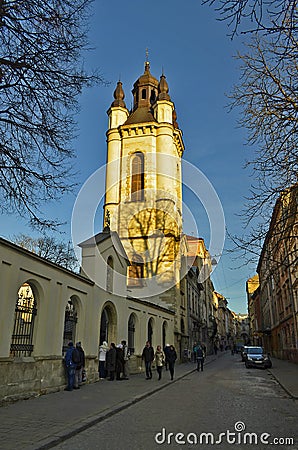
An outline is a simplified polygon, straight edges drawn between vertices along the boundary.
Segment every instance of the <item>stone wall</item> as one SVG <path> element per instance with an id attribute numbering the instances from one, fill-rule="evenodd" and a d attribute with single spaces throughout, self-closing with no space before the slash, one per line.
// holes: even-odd
<path id="1" fill-rule="evenodd" d="M 31 357 L 15 358 L 13 360 L 1 361 L 0 368 L 0 401 L 2 404 L 46 394 L 59 391 L 65 388 L 67 381 L 66 372 L 63 359 L 57 358 L 36 359 Z M 86 362 L 87 382 L 91 383 L 98 380 L 98 361 L 94 358 L 86 358 Z"/>

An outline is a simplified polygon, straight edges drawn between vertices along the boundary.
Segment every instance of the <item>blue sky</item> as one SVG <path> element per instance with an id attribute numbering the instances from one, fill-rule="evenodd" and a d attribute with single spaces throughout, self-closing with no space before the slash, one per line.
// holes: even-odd
<path id="1" fill-rule="evenodd" d="M 241 47 L 241 37 L 231 41 L 228 36 L 227 24 L 216 20 L 216 14 L 211 7 L 201 6 L 200 1 L 154 0 L 147 2 L 132 0 L 128 2 L 95 0 L 90 26 L 90 39 L 93 50 L 86 55 L 86 65 L 90 68 L 99 67 L 104 78 L 111 83 L 107 86 L 99 86 L 84 91 L 81 100 L 81 111 L 78 117 L 78 135 L 74 142 L 77 158 L 74 164 L 79 172 L 77 180 L 78 186 L 74 193 L 62 199 L 59 204 L 45 205 L 43 209 L 49 217 L 56 218 L 67 222 L 59 239 L 70 239 L 71 215 L 74 202 L 79 189 L 92 173 L 104 164 L 106 159 L 106 148 L 107 110 L 113 100 L 113 93 L 117 80 L 121 79 L 126 96 L 126 105 L 130 109 L 132 99 L 131 92 L 134 81 L 143 73 L 146 47 L 148 48 L 151 72 L 158 80 L 163 70 L 167 78 L 171 97 L 176 107 L 179 126 L 182 130 L 185 146 L 184 158 L 203 172 L 215 189 L 223 207 L 227 228 L 231 234 L 242 234 L 241 221 L 237 215 L 241 210 L 252 180 L 242 166 L 252 150 L 244 145 L 246 132 L 237 126 L 238 111 L 228 112 L 226 94 L 230 94 L 233 84 L 239 80 L 239 62 L 233 57 Z M 231 245 L 227 239 L 223 254 L 212 277 L 216 290 L 227 297 L 231 309 L 238 313 L 246 312 L 245 280 L 255 274 L 255 265 L 241 267 L 241 260 L 234 261 L 227 250 Z M 207 217 L 196 198 L 192 197 L 185 189 L 188 206 L 196 217 L 200 236 L 209 242 L 209 227 Z M 34 234 L 17 216 L 1 216 L 1 235 L 8 239 L 14 234 L 23 233 Z M 95 231 L 101 231 L 101 218 L 99 213 Z M 190 234 L 196 230 L 185 229 Z"/>

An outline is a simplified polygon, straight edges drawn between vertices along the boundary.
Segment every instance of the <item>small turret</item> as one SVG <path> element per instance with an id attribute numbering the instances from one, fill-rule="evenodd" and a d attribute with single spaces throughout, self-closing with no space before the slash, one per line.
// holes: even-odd
<path id="1" fill-rule="evenodd" d="M 121 107 L 126 108 L 126 106 L 124 101 L 125 95 L 122 86 L 122 82 L 118 80 L 116 88 L 114 92 L 114 100 L 111 106 L 114 107 Z"/>
<path id="2" fill-rule="evenodd" d="M 158 100 L 166 100 L 170 101 L 171 100 L 169 94 L 168 95 L 169 89 L 168 84 L 166 80 L 166 78 L 164 74 L 162 74 L 160 78 L 160 81 L 158 87 Z"/>

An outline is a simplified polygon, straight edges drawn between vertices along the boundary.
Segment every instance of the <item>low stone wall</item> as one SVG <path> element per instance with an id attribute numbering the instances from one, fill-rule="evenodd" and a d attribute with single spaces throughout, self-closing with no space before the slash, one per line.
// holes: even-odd
<path id="1" fill-rule="evenodd" d="M 58 391 L 65 388 L 67 381 L 66 372 L 63 359 L 60 357 L 39 358 L 27 357 L 22 358 L 6 359 L 0 361 L 0 403 L 12 402 Z M 86 362 L 87 382 L 94 382 L 98 380 L 98 364 L 95 358 L 90 358 L 86 357 Z"/>

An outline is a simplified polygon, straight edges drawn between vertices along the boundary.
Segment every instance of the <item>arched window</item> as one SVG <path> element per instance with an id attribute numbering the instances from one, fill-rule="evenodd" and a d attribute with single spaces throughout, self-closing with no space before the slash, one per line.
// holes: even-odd
<path id="1" fill-rule="evenodd" d="M 128 268 L 128 278 L 127 283 L 129 287 L 142 287 L 143 285 L 144 271 L 144 263 L 143 258 L 139 255 L 135 254 L 132 259 L 131 264 Z"/>
<path id="2" fill-rule="evenodd" d="M 107 292 L 113 292 L 113 271 L 114 267 L 113 260 L 112 256 L 109 256 L 107 260 L 107 273 L 106 284 L 106 288 Z"/>
<path id="3" fill-rule="evenodd" d="M 144 198 L 144 157 L 142 153 L 135 153 L 132 159 L 131 168 L 131 201 L 142 201 Z"/>
<path id="4" fill-rule="evenodd" d="M 146 89 L 142 89 L 142 99 L 146 99 Z"/>
<path id="5" fill-rule="evenodd" d="M 24 283 L 20 288 L 18 292 L 18 296 L 15 308 L 15 318 L 10 349 L 11 356 L 30 356 L 33 351 L 33 333 L 35 317 L 37 313 L 36 302 L 32 289 L 29 283 Z"/>
<path id="6" fill-rule="evenodd" d="M 63 344 L 62 353 L 66 352 L 68 346 L 68 342 L 71 341 L 75 342 L 75 336 L 77 320 L 77 312 L 72 298 L 70 298 L 66 306 L 65 311 L 64 329 L 63 338 Z"/>
<path id="7" fill-rule="evenodd" d="M 153 104 L 156 100 L 156 94 L 154 90 L 151 90 L 150 103 Z"/>
<path id="8" fill-rule="evenodd" d="M 153 325 L 153 320 L 151 317 L 148 322 L 147 339 L 151 344 L 152 346 L 153 344 L 152 340 L 153 338 L 153 329 L 154 323 Z"/>
<path id="9" fill-rule="evenodd" d="M 166 345 L 167 329 L 167 324 L 164 320 L 162 328 L 162 345 L 164 349 Z"/>
<path id="10" fill-rule="evenodd" d="M 131 355 L 132 354 L 135 352 L 135 315 L 133 314 L 131 314 L 128 321 L 128 349 Z"/>
<path id="11" fill-rule="evenodd" d="M 109 328 L 109 322 L 108 313 L 106 309 L 104 309 L 101 316 L 100 331 L 100 343 L 103 343 L 104 341 L 108 342 Z"/>

